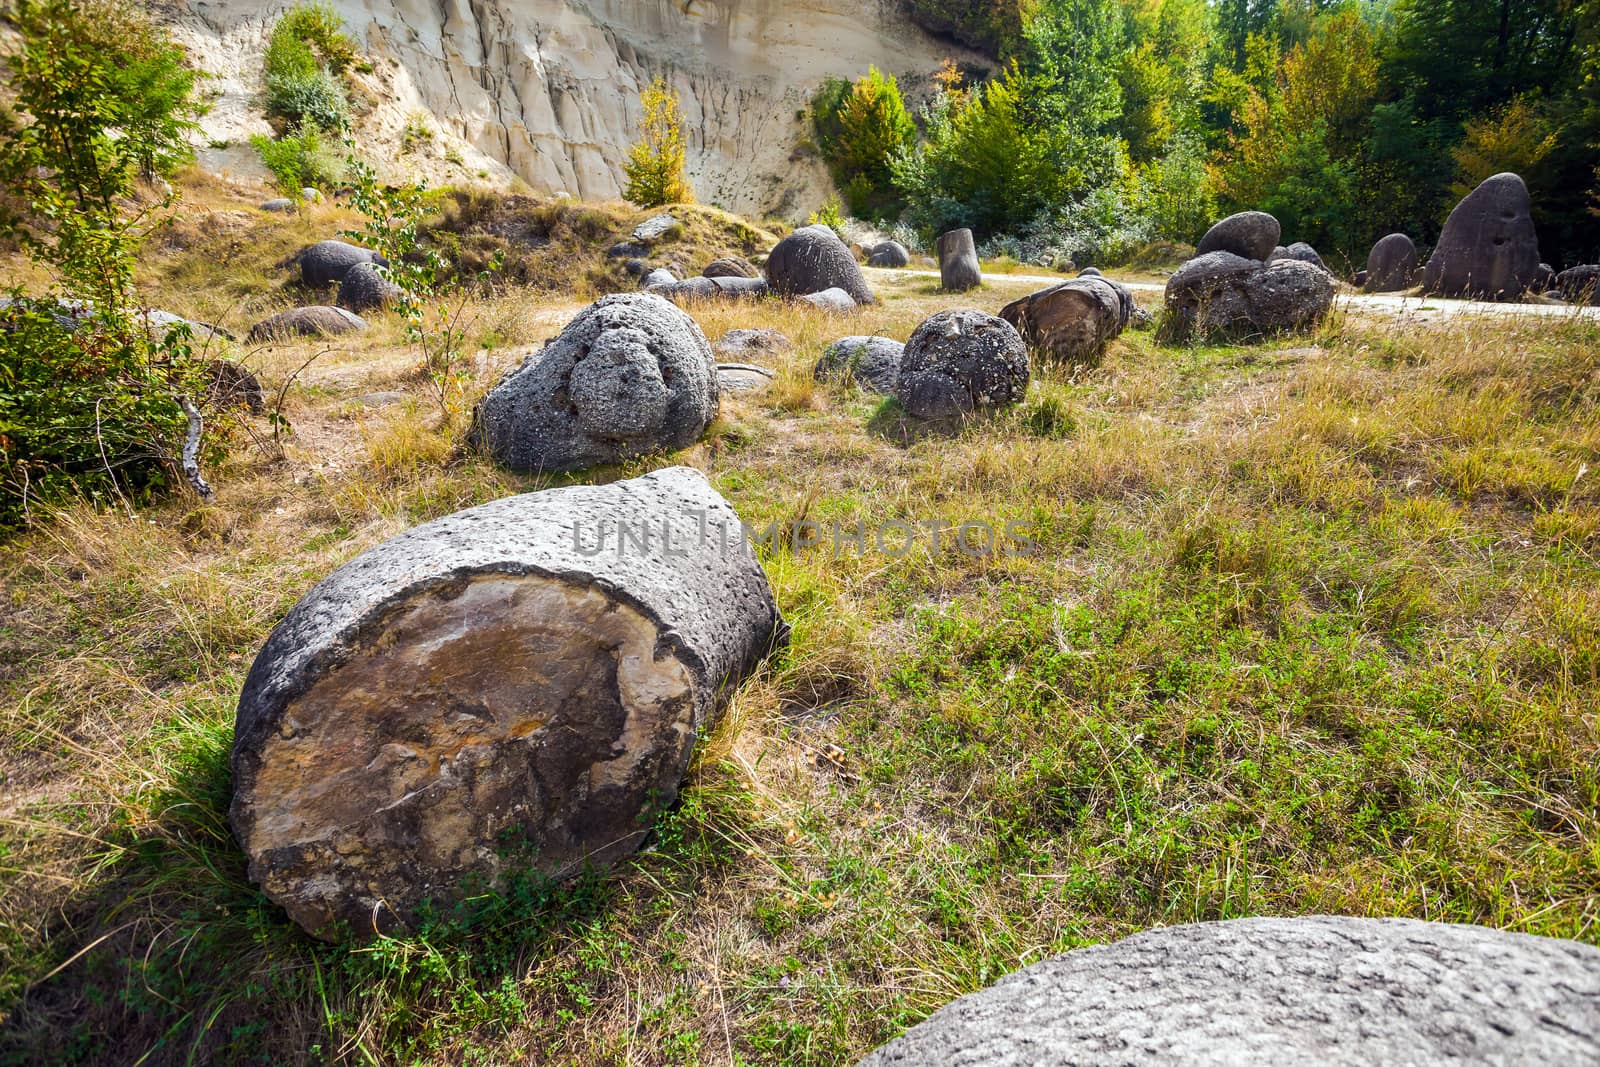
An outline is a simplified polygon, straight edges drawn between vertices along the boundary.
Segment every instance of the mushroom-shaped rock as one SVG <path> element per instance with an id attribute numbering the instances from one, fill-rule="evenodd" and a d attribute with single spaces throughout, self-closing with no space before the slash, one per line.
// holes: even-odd
<path id="1" fill-rule="evenodd" d="M 1561 272 L 1556 278 L 1556 288 L 1565 300 L 1575 303 L 1597 303 L 1597 293 L 1600 293 L 1600 265 L 1579 265 Z"/>
<path id="2" fill-rule="evenodd" d="M 1295 242 L 1280 249 L 1276 249 L 1268 258 L 1268 262 L 1274 262 L 1283 259 L 1290 259 L 1309 263 L 1323 270 L 1328 270 L 1327 266 L 1314 247 L 1305 242 Z"/>
<path id="3" fill-rule="evenodd" d="M 1203 236 L 1196 249 L 1197 257 L 1213 252 L 1228 252 L 1246 259 L 1265 261 L 1272 255 L 1281 237 L 1281 226 L 1275 217 L 1265 212 L 1247 211 L 1232 215 L 1218 222 Z"/>
<path id="4" fill-rule="evenodd" d="M 703 276 L 712 278 L 723 277 L 756 278 L 762 273 L 751 263 L 742 257 L 728 256 L 712 260 L 702 271 Z"/>
<path id="5" fill-rule="evenodd" d="M 562 488 L 496 500 L 413 529 L 362 554 L 319 583 L 272 631 L 246 678 L 237 713 L 232 762 L 235 790 L 229 821 L 249 860 L 249 876 L 304 929 L 328 940 L 405 929 L 422 915 L 535 874 L 558 879 L 614 862 L 638 849 L 657 815 L 673 802 L 697 737 L 716 720 L 736 686 L 785 632 L 769 586 L 732 509 L 698 471 L 679 467 L 608 485 Z"/>
<path id="6" fill-rule="evenodd" d="M 937 239 L 936 248 L 939 263 L 942 289 L 952 292 L 964 292 L 982 285 L 982 275 L 971 229 L 964 228 L 947 232 Z"/>
<path id="7" fill-rule="evenodd" d="M 1402 233 L 1392 233 L 1379 240 L 1369 252 L 1365 280 L 1361 284 L 1366 291 L 1378 293 L 1399 291 L 1410 288 L 1415 281 L 1419 258 L 1417 248 L 1410 237 Z"/>
<path id="8" fill-rule="evenodd" d="M 1113 944 L 1085 948 L 1027 967 L 976 993 L 956 1000 L 861 1062 L 861 1067 L 1101 1067 L 1141 1064 L 1316 1064 L 1320 1067 L 1366 1067 L 1373 1064 L 1571 1064 L 1600 1062 L 1600 950 L 1577 943 L 1476 927 L 1399 919 L 1315 917 L 1247 919 L 1179 926 L 1142 933 Z"/>
<path id="9" fill-rule="evenodd" d="M 841 288 L 837 287 L 802 295 L 798 299 L 826 311 L 837 313 L 844 313 L 856 310 L 857 305 L 848 292 Z"/>
<path id="10" fill-rule="evenodd" d="M 338 302 L 340 306 L 359 313 L 388 307 L 403 295 L 402 288 L 387 277 L 373 263 L 359 263 L 349 269 L 339 283 Z"/>
<path id="11" fill-rule="evenodd" d="M 1029 363 L 1026 343 L 1009 322 L 975 309 L 956 309 L 937 313 L 919 326 L 904 345 L 895 392 L 903 408 L 914 417 L 934 419 L 963 415 L 983 408 L 1016 404 L 1025 397 L 1029 379 Z"/>
<path id="12" fill-rule="evenodd" d="M 1070 365 L 1093 366 L 1098 364 L 1110 342 L 1120 335 L 1128 323 L 1133 307 L 1132 293 L 1103 277 L 1089 276 L 1074 279 L 1035 293 L 1006 305 L 999 316 L 1013 325 L 1036 355 Z"/>
<path id="13" fill-rule="evenodd" d="M 344 308 L 329 306 L 307 306 L 287 310 L 274 315 L 254 325 L 248 333 L 247 342 L 254 343 L 300 336 L 336 336 L 366 330 L 367 324 L 363 318 Z"/>
<path id="14" fill-rule="evenodd" d="M 864 390 L 889 395 L 895 392 L 905 345 L 890 338 L 878 336 L 849 336 L 830 344 L 815 365 L 813 375 L 816 381 L 851 380 Z"/>
<path id="15" fill-rule="evenodd" d="M 681 310 L 652 292 L 606 296 L 579 314 L 557 338 L 505 376 L 484 398 L 476 413 L 471 438 L 499 463 L 521 472 L 569 471 L 618 462 L 652 452 L 683 448 L 697 441 L 718 413 L 715 361 L 700 327 Z"/>
<path id="16" fill-rule="evenodd" d="M 835 288 L 844 290 L 856 304 L 874 304 L 874 297 L 857 262 L 848 248 L 832 229 L 823 225 L 811 225 L 797 230 L 782 239 L 769 254 L 765 268 L 767 280 L 774 292 L 790 296 L 802 296 Z"/>
<path id="17" fill-rule="evenodd" d="M 1172 339 L 1183 339 L 1193 334 L 1244 339 L 1310 328 L 1320 322 L 1332 307 L 1336 287 L 1331 274 L 1308 263 L 1287 259 L 1267 264 L 1225 252 L 1212 252 L 1189 261 L 1169 278 L 1164 297 L 1169 317 L 1165 329 Z"/>
<path id="18" fill-rule="evenodd" d="M 387 260 L 375 251 L 337 240 L 325 240 L 306 248 L 296 257 L 304 284 L 313 288 L 322 288 L 342 280 L 346 272 L 353 266 L 363 263 L 387 265 Z"/>
<path id="19" fill-rule="evenodd" d="M 903 268 L 909 265 L 910 259 L 909 250 L 897 241 L 889 240 L 872 246 L 867 253 L 867 262 L 869 266 L 880 268 Z"/>
<path id="20" fill-rule="evenodd" d="M 1449 216 L 1437 244 L 1423 271 L 1423 290 L 1429 294 L 1490 300 L 1517 300 L 1537 276 L 1541 260 L 1529 193 L 1523 179 L 1511 172 L 1489 177 L 1459 203 Z"/>

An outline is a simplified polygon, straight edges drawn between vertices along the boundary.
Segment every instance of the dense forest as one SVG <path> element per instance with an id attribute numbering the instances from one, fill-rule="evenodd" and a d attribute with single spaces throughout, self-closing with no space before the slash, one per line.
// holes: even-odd
<path id="1" fill-rule="evenodd" d="M 990 70 L 946 69 L 929 104 L 912 115 L 895 80 L 874 71 L 823 86 L 813 106 L 817 141 L 852 212 L 928 232 L 969 225 L 997 251 L 1031 259 L 1114 257 L 1153 239 L 1192 242 L 1219 213 L 1248 208 L 1270 211 L 1284 223 L 1285 239 L 1304 240 L 1335 256 L 1360 260 L 1376 238 L 1396 230 L 1432 242 L 1454 202 L 1481 179 L 1506 169 L 1522 174 L 1532 191 L 1544 255 L 1557 266 L 1600 259 L 1600 0 L 905 0 L 921 25 L 993 57 Z"/>

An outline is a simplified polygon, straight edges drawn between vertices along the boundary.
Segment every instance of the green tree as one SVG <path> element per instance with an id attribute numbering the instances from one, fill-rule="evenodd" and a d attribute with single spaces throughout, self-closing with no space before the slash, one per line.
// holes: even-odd
<path id="1" fill-rule="evenodd" d="M 894 214 L 902 207 L 894 188 L 890 160 L 915 141 L 916 127 L 904 104 L 896 79 L 882 74 L 873 66 L 842 95 L 827 85 L 819 95 L 821 104 L 830 110 L 813 114 L 818 138 L 836 185 L 844 191 L 852 213 L 860 217 Z"/>
<path id="2" fill-rule="evenodd" d="M 294 6 L 274 25 L 264 56 L 264 105 L 269 117 L 275 121 L 280 132 L 312 126 L 325 131 L 340 131 L 348 124 L 348 105 L 342 75 L 357 63 L 358 52 L 333 7 L 322 3 L 307 3 Z"/>
<path id="3" fill-rule="evenodd" d="M 695 196 L 685 176 L 686 151 L 682 136 L 679 102 L 663 78 L 657 77 L 641 94 L 642 114 L 639 139 L 632 148 L 624 169 L 627 180 L 624 197 L 640 207 L 652 207 L 675 203 L 692 203 Z"/>

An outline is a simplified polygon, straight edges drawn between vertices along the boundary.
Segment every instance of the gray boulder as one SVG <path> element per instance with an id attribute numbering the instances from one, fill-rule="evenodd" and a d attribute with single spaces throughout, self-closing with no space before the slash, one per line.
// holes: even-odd
<path id="1" fill-rule="evenodd" d="M 940 269 L 942 290 L 952 292 L 965 292 L 982 285 L 982 274 L 971 230 L 963 228 L 945 233 L 937 239 L 936 247 Z"/>
<path id="2" fill-rule="evenodd" d="M 853 336 L 843 338 L 829 345 L 815 365 L 813 375 L 816 381 L 850 381 L 866 391 L 889 395 L 895 392 L 905 345 L 890 338 L 878 336 Z"/>
<path id="3" fill-rule="evenodd" d="M 776 380 L 776 372 L 771 369 L 752 364 L 740 363 L 717 363 L 716 370 L 720 390 L 724 393 L 752 393 L 764 391 Z"/>
<path id="4" fill-rule="evenodd" d="M 235 789 L 229 817 L 255 883 L 309 933 L 331 940 L 407 931 L 426 912 L 514 884 L 531 873 L 563 880 L 635 852 L 675 797 L 697 739 L 716 722 L 741 680 L 786 636 L 770 587 L 733 510 L 698 471 L 680 467 L 602 486 L 575 486 L 505 498 L 422 525 L 361 554 L 314 587 L 273 630 L 250 669 L 239 701 L 231 762 Z"/>
<path id="5" fill-rule="evenodd" d="M 1333 276 L 1309 263 L 1286 259 L 1267 264 L 1225 252 L 1212 252 L 1189 261 L 1170 277 L 1165 292 L 1168 339 L 1183 340 L 1192 336 L 1246 339 L 1311 328 L 1323 320 L 1333 305 L 1336 288 Z"/>
<path id="6" fill-rule="evenodd" d="M 798 229 L 781 240 L 770 253 L 765 268 L 768 283 L 773 291 L 785 296 L 802 296 L 837 288 L 844 290 L 855 304 L 869 305 L 874 303 L 874 297 L 856 260 L 848 248 L 828 226 L 813 225 Z"/>
<path id="7" fill-rule="evenodd" d="M 794 348 L 793 342 L 779 331 L 772 329 L 736 329 L 726 332 L 713 346 L 713 350 L 718 356 L 737 360 L 754 354 L 769 354 L 787 352 Z"/>
<path id="8" fill-rule="evenodd" d="M 1006 305 L 999 315 L 1015 327 L 1033 352 L 1041 358 L 1068 365 L 1097 366 L 1111 342 L 1121 335 L 1128 324 L 1134 307 L 1132 295 L 1127 289 L 1101 276 L 1089 276 L 1074 279 L 1032 294 Z"/>
<path id="9" fill-rule="evenodd" d="M 1410 288 L 1415 282 L 1419 257 L 1416 246 L 1409 236 L 1401 233 L 1392 233 L 1379 240 L 1369 252 L 1364 283 L 1360 283 L 1366 291 L 1376 293 L 1400 291 Z"/>
<path id="10" fill-rule="evenodd" d="M 867 252 L 867 265 L 877 268 L 904 268 L 910 264 L 910 254 L 908 249 L 898 242 L 890 240 L 872 246 Z"/>
<path id="11" fill-rule="evenodd" d="M 1309 263 L 1323 270 L 1328 270 L 1327 266 L 1314 248 L 1305 242 L 1295 242 L 1281 249 L 1275 249 L 1267 262 L 1273 262 L 1283 259 L 1290 259 Z"/>
<path id="12" fill-rule="evenodd" d="M 681 310 L 652 292 L 607 296 L 580 313 L 555 339 L 508 374 L 484 397 L 475 415 L 471 439 L 498 462 L 514 470 L 527 473 L 581 470 L 655 452 L 685 448 L 699 439 L 719 411 L 715 361 L 700 327 Z"/>
<path id="13" fill-rule="evenodd" d="M 936 313 L 917 328 L 905 344 L 895 393 L 905 411 L 918 418 L 945 418 L 967 414 L 983 408 L 1015 404 L 1025 398 L 1029 379 L 1029 361 L 1026 343 L 1009 322 L 975 309 L 957 309 Z"/>
<path id="14" fill-rule="evenodd" d="M 647 257 L 650 253 L 650 249 L 646 245 L 629 241 L 624 241 L 613 244 L 606 250 L 606 254 L 609 258 L 634 259 Z"/>
<path id="15" fill-rule="evenodd" d="M 271 199 L 259 205 L 259 210 L 272 213 L 290 213 L 294 211 L 296 205 L 292 199 L 279 197 Z"/>
<path id="16" fill-rule="evenodd" d="M 856 310 L 857 305 L 848 292 L 841 288 L 836 287 L 818 292 L 801 295 L 798 299 L 826 311 L 837 313 L 844 313 Z"/>
<path id="17" fill-rule="evenodd" d="M 640 279 L 640 288 L 653 288 L 659 286 L 669 286 L 679 282 L 678 277 L 672 272 L 664 268 L 653 268 Z"/>
<path id="18" fill-rule="evenodd" d="M 668 234 L 679 223 L 672 215 L 663 213 L 652 217 L 639 224 L 631 234 L 631 240 L 647 245 L 652 244 Z"/>
<path id="19" fill-rule="evenodd" d="M 1264 212 L 1247 211 L 1232 215 L 1215 224 L 1203 237 L 1196 248 L 1196 256 L 1200 257 L 1212 252 L 1227 252 L 1246 259 L 1265 261 L 1271 256 L 1281 237 L 1281 226 L 1274 216 Z"/>
<path id="20" fill-rule="evenodd" d="M 300 269 L 303 283 L 310 287 L 319 289 L 341 281 L 348 270 L 357 264 L 368 263 L 387 265 L 387 260 L 374 251 L 338 240 L 325 240 L 309 247 L 300 252 L 296 259 Z"/>
<path id="21" fill-rule="evenodd" d="M 1537 235 L 1531 215 L 1531 201 L 1525 182 L 1516 174 L 1502 173 L 1485 180 L 1455 207 L 1448 218 L 1437 245 L 1423 272 L 1423 288 L 1426 293 L 1452 297 L 1512 301 L 1519 299 L 1538 274 L 1540 259 Z"/>
<path id="22" fill-rule="evenodd" d="M 340 306 L 359 313 L 385 308 L 404 295 L 402 288 L 382 274 L 373 263 L 360 263 L 351 267 L 339 283 L 338 302 Z"/>
<path id="23" fill-rule="evenodd" d="M 1557 273 L 1550 264 L 1541 262 L 1538 267 L 1535 277 L 1530 284 L 1530 290 L 1537 294 L 1548 293 L 1556 288 Z"/>
<path id="24" fill-rule="evenodd" d="M 1600 265 L 1580 265 L 1561 272 L 1556 278 L 1556 289 L 1568 302 L 1588 304 L 1600 303 L 1596 296 L 1600 293 Z"/>
<path id="25" fill-rule="evenodd" d="M 330 306 L 306 306 L 286 310 L 255 324 L 247 334 L 247 342 L 254 343 L 286 339 L 298 336 L 310 337 L 337 336 L 365 330 L 368 325 L 364 319 L 345 308 Z"/>
<path id="26" fill-rule="evenodd" d="M 675 301 L 692 300 L 753 299 L 768 295 L 769 289 L 763 278 L 722 277 L 708 278 L 701 275 L 677 281 L 649 286 L 649 291 Z"/>
<path id="27" fill-rule="evenodd" d="M 1374 1064 L 1512 1065 L 1600 1063 L 1600 951 L 1587 945 L 1484 928 L 1399 919 L 1308 917 L 1247 919 L 1171 927 L 1076 951 L 1024 968 L 986 989 L 957 1000 L 861 1061 L 861 1067 L 1121 1067 L 1164 1064 L 1263 1065 L 1316 1064 L 1320 1067 L 1367 1067 Z"/>
<path id="28" fill-rule="evenodd" d="M 747 260 L 741 257 L 729 256 L 714 259 L 702 271 L 703 276 L 712 278 L 723 277 L 756 278 L 761 276 L 760 270 Z"/>

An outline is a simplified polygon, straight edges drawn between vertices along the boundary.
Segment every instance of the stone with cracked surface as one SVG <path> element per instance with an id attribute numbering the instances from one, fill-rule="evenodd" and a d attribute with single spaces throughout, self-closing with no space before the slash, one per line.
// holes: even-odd
<path id="1" fill-rule="evenodd" d="M 1107 348 L 1127 327 L 1134 305 L 1132 294 L 1125 287 L 1102 276 L 1077 277 L 1005 305 L 998 314 L 1016 328 L 1034 352 L 1043 358 L 1069 365 L 1097 366 Z"/>
<path id="2" fill-rule="evenodd" d="M 1600 1063 L 1600 949 L 1572 942 L 1417 920 L 1307 917 L 1248 919 L 1180 926 L 1142 933 L 1113 944 L 1081 949 L 1024 969 L 979 992 L 961 998 L 861 1061 L 861 1067 L 1117 1067 L 1164 1064 L 1359 1067 L 1381 1064 L 1515 1065 Z"/>
<path id="3" fill-rule="evenodd" d="M 684 448 L 697 441 L 718 413 L 718 394 L 715 361 L 705 336 L 690 316 L 654 292 L 606 296 L 579 314 L 557 338 L 505 376 L 481 401 L 470 438 L 500 464 L 523 473 L 579 470 L 657 452 Z"/>
<path id="4" fill-rule="evenodd" d="M 632 854 L 675 795 L 697 739 L 717 718 L 739 683 L 786 633 L 769 586 L 731 508 L 698 471 L 679 467 L 604 486 L 576 486 L 505 498 L 417 527 L 358 556 L 316 585 L 273 630 L 247 676 L 238 707 L 232 761 L 235 789 L 229 820 L 249 860 L 249 876 L 304 929 L 327 940 L 407 930 L 428 906 L 443 908 L 531 873 L 558 879 Z"/>
<path id="5" fill-rule="evenodd" d="M 1029 380 L 1029 359 L 1025 341 L 1009 322 L 976 309 L 955 309 L 937 313 L 919 326 L 904 345 L 895 394 L 906 411 L 916 418 L 937 419 L 965 415 L 986 408 L 1017 404 L 1025 398 Z"/>
<path id="6" fill-rule="evenodd" d="M 1226 252 L 1214 252 L 1193 258 L 1171 276 L 1164 291 L 1168 319 L 1163 329 L 1173 339 L 1186 339 L 1192 336 L 1248 339 L 1308 329 L 1321 322 L 1332 308 L 1337 287 L 1331 273 L 1300 260 L 1283 259 L 1267 264 Z"/>

